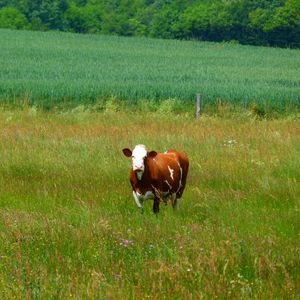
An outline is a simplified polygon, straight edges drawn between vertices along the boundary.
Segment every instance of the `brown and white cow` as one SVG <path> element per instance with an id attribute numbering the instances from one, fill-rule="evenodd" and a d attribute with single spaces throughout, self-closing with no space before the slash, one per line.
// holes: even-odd
<path id="1" fill-rule="evenodd" d="M 158 153 L 155 151 L 148 152 L 144 145 L 136 145 L 133 151 L 127 148 L 123 149 L 124 156 L 132 158 L 132 166 L 130 174 L 130 180 L 133 191 L 133 196 L 137 205 L 143 213 L 143 201 L 149 199 L 154 199 L 153 210 L 154 213 L 158 213 L 160 201 L 162 200 L 166 202 L 168 198 L 171 198 L 173 209 L 179 209 L 179 200 L 181 197 L 185 188 L 189 165 L 189 161 L 186 155 L 175 150 L 169 150 L 164 153 Z"/>

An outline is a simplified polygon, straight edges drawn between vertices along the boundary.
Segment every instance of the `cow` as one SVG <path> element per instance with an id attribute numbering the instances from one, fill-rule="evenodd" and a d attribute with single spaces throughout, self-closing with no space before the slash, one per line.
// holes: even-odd
<path id="1" fill-rule="evenodd" d="M 169 150 L 164 153 L 158 153 L 155 151 L 147 151 L 145 145 L 138 144 L 133 150 L 126 148 L 122 149 L 124 156 L 132 158 L 132 165 L 130 173 L 130 181 L 133 192 L 133 197 L 138 207 L 143 214 L 143 201 L 149 199 L 154 199 L 153 212 L 158 215 L 159 211 L 159 206 L 161 201 L 167 202 L 169 198 L 175 211 L 179 209 L 179 200 L 181 197 L 185 188 L 189 165 L 189 158 L 184 154 L 175 150 Z"/>

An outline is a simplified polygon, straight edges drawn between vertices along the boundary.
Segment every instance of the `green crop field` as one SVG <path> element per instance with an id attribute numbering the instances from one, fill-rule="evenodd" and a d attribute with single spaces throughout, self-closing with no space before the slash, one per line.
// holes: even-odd
<path id="1" fill-rule="evenodd" d="M 299 215 L 300 185 L 300 120 L 291 116 L 274 120 L 259 120 L 246 114 L 224 119 L 205 115 L 197 121 L 186 115 L 105 111 L 98 113 L 84 111 L 70 112 L 44 112 L 31 107 L 20 110 L 0 110 L 0 299 L 273 299 L 299 299 L 300 290 Z M 146 203 L 144 215 L 140 214 L 133 200 L 129 180 L 130 161 L 122 154 L 121 149 L 143 142 L 152 150 L 164 151 L 171 147 L 185 151 L 190 159 L 190 170 L 179 212 L 173 212 L 171 206 L 162 206 L 158 218 L 153 215 L 150 203 Z"/>
<path id="2" fill-rule="evenodd" d="M 204 106 L 222 101 L 247 106 L 254 102 L 265 109 L 288 110 L 300 109 L 300 50 L 281 49 L 258 47 L 190 41 L 161 40 L 141 38 L 130 38 L 94 35 L 81 35 L 68 33 L 16 31 L 0 29 L 0 100 L 12 103 L 27 102 L 32 104 L 49 107 L 68 102 L 73 105 L 94 103 L 103 99 L 114 98 L 134 103 L 147 100 L 178 99 L 187 103 L 192 103 L 196 93 L 200 93 L 204 100 Z"/>

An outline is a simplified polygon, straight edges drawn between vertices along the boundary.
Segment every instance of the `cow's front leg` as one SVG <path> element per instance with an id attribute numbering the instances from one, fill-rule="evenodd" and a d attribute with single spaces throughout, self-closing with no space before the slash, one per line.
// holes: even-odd
<path id="1" fill-rule="evenodd" d="M 159 209 L 160 199 L 157 197 L 154 198 L 153 208 L 153 212 L 156 214 L 160 213 L 159 212 Z"/>
<path id="2" fill-rule="evenodd" d="M 133 196 L 136 203 L 138 207 L 141 211 L 142 214 L 144 211 L 143 206 L 136 192 L 134 190 L 133 192 Z"/>

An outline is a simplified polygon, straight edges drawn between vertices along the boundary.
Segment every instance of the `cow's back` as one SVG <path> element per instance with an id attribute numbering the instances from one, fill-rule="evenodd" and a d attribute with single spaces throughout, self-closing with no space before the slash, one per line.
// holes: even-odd
<path id="1" fill-rule="evenodd" d="M 156 157 L 153 160 L 155 164 L 155 166 L 152 170 L 154 177 L 166 178 L 170 176 L 170 170 L 174 170 L 175 173 L 179 172 L 180 170 L 177 159 L 172 155 L 170 155 L 166 153 L 158 153 Z"/>
<path id="2" fill-rule="evenodd" d="M 182 167 L 183 168 L 188 170 L 189 163 L 189 159 L 188 158 L 184 153 L 176 151 L 177 150 L 172 149 L 170 150 L 168 150 L 165 154 L 170 156 L 172 157 L 179 162 Z"/>
<path id="3" fill-rule="evenodd" d="M 173 157 L 178 162 L 181 169 L 182 170 L 181 187 L 178 192 L 177 194 L 178 198 L 180 198 L 185 188 L 186 182 L 189 166 L 189 160 L 187 156 L 184 153 L 176 151 L 177 150 L 172 149 L 170 150 L 168 150 L 166 154 Z"/>
<path id="4" fill-rule="evenodd" d="M 170 150 L 165 153 L 158 153 L 156 157 L 154 158 L 155 168 L 153 168 L 154 173 L 152 174 L 154 180 L 159 179 L 158 181 L 163 185 L 159 188 L 164 191 L 168 188 L 172 193 L 176 192 L 178 198 L 180 198 L 182 194 L 185 187 L 186 179 L 188 171 L 189 163 L 188 158 L 182 153 L 178 152 L 175 150 Z M 160 179 L 163 178 L 163 180 Z M 169 187 L 172 186 L 172 188 Z"/>

